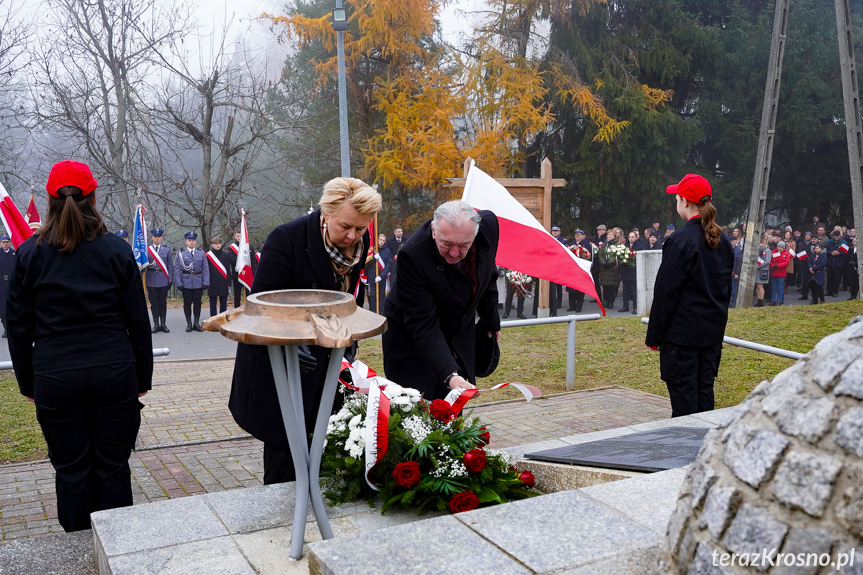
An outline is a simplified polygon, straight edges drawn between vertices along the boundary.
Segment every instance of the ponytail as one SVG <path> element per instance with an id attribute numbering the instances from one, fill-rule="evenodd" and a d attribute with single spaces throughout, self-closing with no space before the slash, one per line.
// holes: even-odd
<path id="1" fill-rule="evenodd" d="M 695 204 L 699 212 L 701 225 L 704 231 L 705 240 L 711 249 L 716 249 L 719 243 L 721 234 L 721 228 L 715 223 L 716 209 L 709 200 L 701 204 Z"/>
<path id="2" fill-rule="evenodd" d="M 94 205 L 95 197 L 92 193 L 85 197 L 80 188 L 69 186 L 58 189 L 58 197 L 49 196 L 48 211 L 44 225 L 37 232 L 37 246 L 45 239 L 49 245 L 58 247 L 60 252 L 71 252 L 84 240 L 91 241 L 99 234 L 105 234 L 107 230 L 101 217 Z"/>

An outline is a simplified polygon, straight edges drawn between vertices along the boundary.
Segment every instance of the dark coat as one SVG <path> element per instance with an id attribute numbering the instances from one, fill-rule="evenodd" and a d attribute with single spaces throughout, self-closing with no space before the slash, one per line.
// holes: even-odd
<path id="1" fill-rule="evenodd" d="M 826 282 L 826 277 L 827 257 L 823 252 L 819 254 L 810 257 L 810 264 L 814 279 L 819 286 L 824 286 Z"/>
<path id="2" fill-rule="evenodd" d="M 636 269 L 634 265 L 620 264 L 618 270 L 619 268 L 619 276 L 621 281 L 626 282 L 636 282 L 637 280 Z M 634 249 L 628 240 L 624 245 L 633 249 Z"/>
<path id="3" fill-rule="evenodd" d="M 255 274 L 251 294 L 280 289 L 316 289 L 338 291 L 339 287 L 321 236 L 320 225 L 320 208 L 307 215 L 275 228 L 265 242 L 260 264 Z M 260 440 L 281 448 L 289 448 L 266 346 L 241 344 L 238 345 L 229 404 L 230 411 L 238 425 Z M 317 361 L 316 371 L 301 375 L 306 421 L 314 420 L 315 391 L 322 387 L 329 353 L 329 349 L 309 346 Z M 350 272 L 350 286 L 357 286 L 362 265 L 358 264 Z M 363 254 L 368 252 L 369 238 L 367 231 L 363 238 Z M 362 304 L 365 289 L 359 284 L 358 305 Z"/>
<path id="4" fill-rule="evenodd" d="M 722 234 L 717 249 L 711 249 L 706 243 L 700 219 L 694 217 L 665 240 L 662 261 L 658 271 L 654 288 L 654 295 L 646 339 L 646 346 L 659 346 L 665 342 L 692 347 L 720 345 L 723 340 L 728 313 L 734 256 L 730 242 Z"/>
<path id="5" fill-rule="evenodd" d="M 73 252 L 65 253 L 44 241 L 38 246 L 34 236 L 22 243 L 18 251 L 7 298 L 7 320 L 10 354 L 21 393 L 32 398 L 34 375 L 119 364 L 134 364 L 139 393 L 151 389 L 153 365 L 152 340 L 148 314 L 140 272 L 129 245 L 121 238 L 112 234 L 103 234 L 90 241 L 83 241 Z"/>
<path id="6" fill-rule="evenodd" d="M 480 211 L 481 223 L 472 249 L 476 249 L 477 275 L 477 291 L 473 295 L 470 279 L 457 266 L 448 264 L 440 255 L 432 237 L 431 222 L 426 222 L 399 252 L 399 273 L 384 306 L 384 313 L 388 321 L 388 330 L 383 336 L 384 367 L 387 378 L 401 385 L 418 389 L 428 399 L 442 398 L 448 390 L 443 381 L 450 374 L 457 371 L 470 382 L 475 383 L 475 335 L 477 331 L 499 332 L 500 320 L 497 309 L 498 302 L 496 256 L 499 238 L 499 228 L 496 216 L 491 211 Z M 477 313 L 480 321 L 475 323 Z"/>
<path id="7" fill-rule="evenodd" d="M 210 250 L 224 267 L 227 277 L 223 276 L 217 266 L 211 262 L 207 256 L 207 262 L 209 269 L 209 288 L 208 292 L 210 296 L 227 296 L 229 286 L 232 280 L 232 276 L 230 266 L 230 257 L 228 253 L 223 250 Z"/>
<path id="8" fill-rule="evenodd" d="M 7 253 L 0 249 L 0 315 L 6 315 L 6 296 L 10 283 L 11 276 L 15 261 L 15 250 L 11 248 Z"/>
<path id="9" fill-rule="evenodd" d="M 580 245 L 586 249 L 591 255 L 591 259 L 593 259 L 592 248 L 592 244 L 586 237 L 579 242 L 573 240 L 570 245 L 573 246 Z M 582 293 L 568 286 L 564 289 L 566 289 L 567 293 Z"/>

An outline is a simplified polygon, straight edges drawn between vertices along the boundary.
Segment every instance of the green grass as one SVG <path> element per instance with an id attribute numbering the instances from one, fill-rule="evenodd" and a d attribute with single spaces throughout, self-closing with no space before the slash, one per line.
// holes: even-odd
<path id="1" fill-rule="evenodd" d="M 575 373 L 575 389 L 586 389 L 610 385 L 621 385 L 667 397 L 667 390 L 659 375 L 659 354 L 644 347 L 645 327 L 638 316 L 582 322 L 577 325 Z M 822 338 L 845 327 L 854 316 L 863 314 L 863 301 L 845 301 L 817 306 L 772 307 L 731 310 L 726 335 L 803 353 L 808 352 Z M 501 359 L 497 372 L 479 383 L 481 388 L 505 381 L 519 381 L 537 386 L 545 394 L 565 392 L 566 370 L 566 325 L 560 324 L 503 330 L 501 341 Z M 33 405 L 20 395 L 14 378 L 0 379 L 0 464 L 46 458 L 47 451 L 36 419 Z M 789 359 L 727 345 L 724 349 L 719 373 L 715 385 L 716 407 L 736 405 L 745 398 L 760 381 L 771 378 L 794 363 Z M 359 359 L 383 374 L 380 338 L 360 343 Z M 479 401 L 491 401 L 521 397 L 517 391 L 502 390 L 484 395 Z M 397 382 L 407 386 L 411 382 Z"/>
<path id="2" fill-rule="evenodd" d="M 28 461 L 47 457 L 47 447 L 45 443 L 39 426 L 36 420 L 34 404 L 30 402 L 20 394 L 16 379 L 12 376 L 0 379 L 0 463 L 4 464 L 14 462 Z"/>

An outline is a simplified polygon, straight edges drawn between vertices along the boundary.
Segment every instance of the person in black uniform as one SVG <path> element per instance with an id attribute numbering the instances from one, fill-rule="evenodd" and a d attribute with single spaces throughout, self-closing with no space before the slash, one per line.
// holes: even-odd
<path id="1" fill-rule="evenodd" d="M 2 338 L 7 338 L 6 317 L 6 296 L 8 289 L 11 274 L 15 259 L 15 251 L 11 246 L 11 239 L 9 235 L 3 234 L 0 238 L 0 319 L 3 329 Z"/>
<path id="2" fill-rule="evenodd" d="M 362 307 L 364 290 L 359 278 L 369 246 L 368 224 L 382 205 L 381 194 L 365 183 L 355 178 L 335 178 L 325 185 L 320 201 L 320 209 L 275 228 L 266 239 L 260 263 L 254 278 L 252 293 L 285 289 L 316 289 L 352 293 L 358 288 L 357 303 Z M 263 455 L 265 484 L 294 481 L 295 473 L 266 346 L 250 345 L 239 343 L 237 350 L 229 407 L 238 425 L 264 443 Z M 312 430 L 320 403 L 330 350 L 311 345 L 307 353 L 300 353 L 301 372 L 306 428 Z"/>
<path id="3" fill-rule="evenodd" d="M 652 307 L 645 341 L 647 346 L 660 351 L 660 371 L 669 391 L 673 417 L 711 410 L 714 406 L 713 384 L 718 371 L 729 306 L 734 255 L 731 245 L 715 222 L 716 211 L 712 204 L 712 192 L 709 182 L 700 175 L 687 174 L 678 185 L 667 186 L 667 193 L 676 195 L 678 213 L 687 223 L 664 240 L 662 261 L 656 277 Z"/>
<path id="4" fill-rule="evenodd" d="M 218 303 L 219 314 L 227 310 L 228 287 L 231 280 L 230 263 L 230 258 L 229 254 L 222 250 L 222 239 L 215 237 L 210 240 L 211 249 L 206 255 L 209 267 L 209 277 L 210 281 L 208 293 L 209 297 L 210 313 L 210 317 L 217 315 L 217 299 Z"/>
<path id="5" fill-rule="evenodd" d="M 90 529 L 90 513 L 133 504 L 129 459 L 140 424 L 140 398 L 151 388 L 153 367 L 152 340 L 141 275 L 130 246 L 117 236 L 109 234 L 95 204 L 96 181 L 85 164 L 65 160 L 53 166 L 47 182 L 48 210 L 44 225 L 19 248 L 11 280 L 7 309 L 10 354 L 21 393 L 36 403 L 36 412 L 56 475 L 57 510 L 59 523 L 67 531 Z"/>

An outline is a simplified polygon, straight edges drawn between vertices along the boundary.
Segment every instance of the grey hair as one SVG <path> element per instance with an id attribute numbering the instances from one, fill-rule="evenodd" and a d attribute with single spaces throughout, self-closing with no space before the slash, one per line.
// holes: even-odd
<path id="1" fill-rule="evenodd" d="M 474 237 L 478 232 L 481 218 L 478 212 L 466 202 L 461 200 L 453 200 L 442 204 L 435 210 L 432 222 L 432 227 L 437 230 L 441 220 L 445 220 L 455 226 L 459 226 L 468 221 L 472 221 L 474 225 Z"/>

